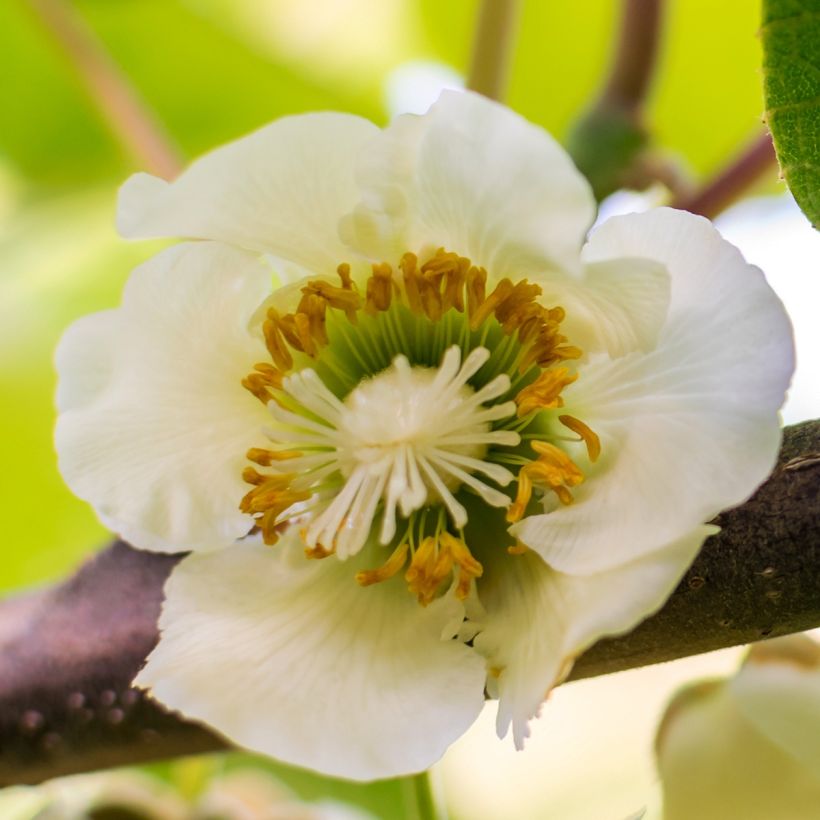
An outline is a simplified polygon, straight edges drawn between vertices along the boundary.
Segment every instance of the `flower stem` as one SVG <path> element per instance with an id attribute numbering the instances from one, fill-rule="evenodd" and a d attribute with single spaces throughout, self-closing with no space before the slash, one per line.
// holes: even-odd
<path id="1" fill-rule="evenodd" d="M 433 792 L 429 770 L 410 777 L 404 778 L 402 782 L 406 820 L 446 820 L 446 815 L 437 804 Z"/>
<path id="2" fill-rule="evenodd" d="M 92 30 L 71 4 L 62 0 L 31 0 L 26 5 L 38 23 L 68 60 L 112 134 L 129 155 L 145 170 L 167 179 L 173 178 L 180 170 L 182 163 L 178 150 L 154 113 L 149 109 L 125 74 L 115 62 Z"/>
<path id="3" fill-rule="evenodd" d="M 770 134 L 764 133 L 742 151 L 735 159 L 731 161 L 700 189 L 689 195 L 676 198 L 670 203 L 672 207 L 683 209 L 710 218 L 714 218 L 743 195 L 745 191 L 770 171 L 774 179 L 776 165 L 776 158 Z"/>
<path id="4" fill-rule="evenodd" d="M 482 0 L 479 10 L 471 60 L 467 78 L 466 87 L 491 99 L 500 100 L 505 96 L 510 64 L 518 21 L 519 0 Z"/>
<path id="5" fill-rule="evenodd" d="M 656 58 L 662 30 L 664 0 L 624 0 L 622 7 L 622 17 L 619 38 L 609 76 L 602 94 L 601 107 L 613 106 L 635 111 L 642 107 L 651 85 L 657 62 Z"/>

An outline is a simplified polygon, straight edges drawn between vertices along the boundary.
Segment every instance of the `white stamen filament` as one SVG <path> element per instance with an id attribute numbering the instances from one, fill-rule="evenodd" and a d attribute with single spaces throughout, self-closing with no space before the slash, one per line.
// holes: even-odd
<path id="1" fill-rule="evenodd" d="M 283 391 L 317 418 L 312 420 L 272 402 L 268 405 L 273 418 L 296 433 L 291 439 L 281 430 L 270 430 L 270 438 L 290 450 L 298 450 L 301 455 L 274 463 L 272 469 L 284 473 L 295 473 L 294 486 L 332 497 L 328 503 L 320 504 L 304 535 L 308 547 L 334 548 L 341 559 L 357 553 L 367 541 L 381 502 L 383 510 L 378 542 L 386 545 L 396 536 L 398 510 L 405 518 L 426 504 L 442 502 L 456 528 L 467 523 L 467 509 L 454 497 L 460 486 L 467 486 L 493 507 L 508 506 L 510 498 L 479 478 L 479 474 L 504 487 L 514 479 L 511 472 L 498 464 L 483 460 L 489 444 L 516 446 L 521 437 L 513 431 L 492 431 L 491 422 L 516 415 L 516 403 L 485 404 L 506 394 L 510 387 L 509 377 L 501 374 L 475 392 L 467 383 L 491 357 L 485 347 L 476 348 L 462 361 L 461 349 L 454 345 L 446 351 L 439 368 L 411 367 L 405 356 L 398 356 L 391 367 L 356 387 L 342 403 L 312 370 L 304 370 L 283 380 Z"/>

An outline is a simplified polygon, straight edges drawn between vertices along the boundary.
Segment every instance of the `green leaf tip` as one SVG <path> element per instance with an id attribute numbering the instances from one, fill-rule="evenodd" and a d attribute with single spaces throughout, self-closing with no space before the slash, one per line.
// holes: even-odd
<path id="1" fill-rule="evenodd" d="M 783 177 L 796 200 L 815 228 L 820 228 L 820 0 L 762 0 L 763 22 L 762 26 L 764 95 L 767 123 L 771 133 Z"/>

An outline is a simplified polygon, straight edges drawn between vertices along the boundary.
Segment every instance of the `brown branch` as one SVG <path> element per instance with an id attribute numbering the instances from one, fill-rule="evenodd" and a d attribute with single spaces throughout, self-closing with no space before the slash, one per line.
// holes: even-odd
<path id="1" fill-rule="evenodd" d="M 500 100 L 504 98 L 507 86 L 511 59 L 518 23 L 520 0 L 481 0 L 478 16 L 471 60 L 466 82 L 466 87 L 491 99 Z"/>
<path id="2" fill-rule="evenodd" d="M 764 133 L 752 143 L 712 179 L 707 182 L 698 190 L 688 195 L 679 197 L 671 202 L 671 206 L 705 216 L 711 219 L 718 215 L 736 201 L 749 188 L 763 177 L 766 173 L 771 172 L 774 180 L 777 166 L 776 157 L 769 133 Z"/>
<path id="3" fill-rule="evenodd" d="M 130 688 L 130 683 L 157 639 L 156 624 L 165 579 L 179 557 L 136 551 L 119 541 L 82 567 L 77 574 L 60 585 L 0 603 L 0 784 L 33 783 L 58 775 L 224 748 L 227 743 L 207 729 L 170 713 Z M 786 428 L 779 466 L 749 502 L 718 517 L 722 531 L 706 542 L 699 556 L 663 609 L 625 636 L 600 641 L 577 661 L 572 678 L 598 675 L 816 627 L 820 621 L 820 420 Z"/>
<path id="4" fill-rule="evenodd" d="M 67 59 L 115 138 L 142 168 L 167 179 L 174 178 L 181 168 L 181 159 L 175 146 L 156 116 L 148 108 L 126 76 L 116 64 L 90 28 L 67 0 L 27 0 L 27 4 L 36 20 Z"/>
<path id="5" fill-rule="evenodd" d="M 609 75 L 599 102 L 599 107 L 617 107 L 635 112 L 642 107 L 650 88 L 656 64 L 663 16 L 663 0 L 624 0 L 619 38 Z"/>
<path id="6" fill-rule="evenodd" d="M 654 173 L 660 173 L 671 179 L 670 172 L 649 154 L 649 133 L 644 123 L 644 107 L 655 72 L 663 26 L 664 0 L 623 0 L 621 24 L 612 63 L 598 99 L 578 119 L 570 133 L 567 146 L 578 168 L 588 178 L 599 201 L 621 187 L 644 188 L 655 179 Z"/>

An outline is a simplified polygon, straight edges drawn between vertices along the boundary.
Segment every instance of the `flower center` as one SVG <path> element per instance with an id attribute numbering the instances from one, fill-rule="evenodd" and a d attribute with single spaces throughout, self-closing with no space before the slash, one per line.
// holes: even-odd
<path id="1" fill-rule="evenodd" d="M 242 477 L 254 487 L 243 498 L 239 508 L 253 516 L 267 544 L 275 544 L 282 526 L 299 520 L 308 557 L 351 556 L 370 541 L 394 548 L 383 567 L 356 575 L 363 586 L 389 579 L 410 562 L 404 578 L 423 605 L 432 601 L 452 576 L 458 597 L 465 597 L 482 570 L 464 540 L 467 493 L 505 514 L 510 524 L 521 518 L 535 499 L 550 491 L 562 504 L 572 503 L 571 489 L 583 480 L 583 472 L 559 445 L 567 440 L 584 441 L 590 460 L 598 458 L 598 437 L 580 420 L 555 412 L 564 405 L 560 392 L 578 376 L 560 363 L 582 355 L 559 333 L 564 309 L 540 305 L 538 285 L 502 279 L 491 293 L 486 294 L 486 272 L 457 255 L 440 251 L 420 267 L 414 254 L 404 254 L 397 273 L 387 264 L 375 265 L 361 295 L 346 265 L 339 266 L 340 286 L 319 278 L 307 283 L 295 312 L 283 314 L 269 307 L 262 329 L 272 362 L 259 364 L 242 384 L 267 405 L 276 424 L 267 434 L 272 446 L 248 451 L 248 459 L 267 471 L 248 466 Z M 519 487 L 514 497 L 503 489 L 516 480 Z M 527 549 L 521 544 L 510 546 L 511 553 Z M 555 433 L 555 420 L 565 432 Z"/>

